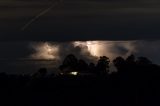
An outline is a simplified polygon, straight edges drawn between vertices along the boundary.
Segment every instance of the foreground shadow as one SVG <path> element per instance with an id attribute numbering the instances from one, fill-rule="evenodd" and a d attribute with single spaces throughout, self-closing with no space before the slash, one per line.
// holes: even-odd
<path id="1" fill-rule="evenodd" d="M 32 106 L 65 105 L 73 105 L 71 106 L 80 105 L 80 106 L 87 105 L 98 105 L 98 106 L 103 104 L 107 106 L 116 106 L 114 105 L 123 106 L 146 106 L 155 105 L 159 106 L 160 90 L 159 83 L 160 85 L 160 66 L 152 63 L 150 60 L 145 57 L 139 57 L 137 58 L 133 55 L 128 56 L 126 59 L 119 57 L 115 58 L 113 61 L 114 66 L 117 68 L 117 72 L 110 73 L 109 67 L 110 61 L 108 57 L 104 56 L 100 57 L 96 64 L 92 62 L 88 64 L 82 59 L 78 60 L 72 53 L 64 59 L 63 63 L 59 67 L 59 74 L 47 74 L 47 68 L 41 68 L 35 73 L 31 75 L 9 75 L 5 73 L 0 73 L 0 92 L 2 98 L 0 104 L 4 105 L 23 106 Z"/>

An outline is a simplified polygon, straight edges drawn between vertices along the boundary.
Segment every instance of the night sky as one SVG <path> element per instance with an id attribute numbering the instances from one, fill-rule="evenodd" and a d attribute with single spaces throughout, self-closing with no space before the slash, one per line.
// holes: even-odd
<path id="1" fill-rule="evenodd" d="M 159 28 L 160 20 L 159 21 L 160 15 L 160 0 L 62 0 L 58 1 L 58 0 L 54 1 L 50 0 L 0 0 L 0 40 L 3 41 L 43 41 L 59 41 L 82 40 L 136 40 L 143 39 L 141 40 L 148 39 L 159 39 L 160 32 Z M 52 7 L 44 14 L 37 19 L 24 30 L 22 30 L 25 24 L 45 10 L 50 7 Z"/>
<path id="2" fill-rule="evenodd" d="M 96 41 L 97 43 L 96 47 L 100 49 L 104 48 L 104 50 L 101 55 L 105 55 L 110 57 L 112 59 L 116 56 L 120 55 L 125 57 L 132 53 L 136 54 L 136 56 L 146 56 L 154 62 L 160 65 L 160 60 L 159 56 L 160 50 L 160 32 L 159 28 L 160 22 L 160 0 L 0 0 L 0 56 L 1 66 L 4 66 L 2 61 L 6 60 L 7 64 L 14 63 L 16 67 L 20 67 L 14 61 L 18 59 L 36 59 L 37 55 L 41 57 L 37 59 L 47 59 L 49 58 L 43 55 L 47 52 L 42 53 L 43 51 L 43 44 L 46 42 L 50 44 L 49 46 L 53 47 L 52 50 L 57 44 L 59 50 L 55 55 L 63 58 L 69 53 L 74 53 L 80 57 L 84 58 L 79 50 L 84 51 L 87 55 L 92 52 L 85 51 L 86 47 L 86 45 L 78 49 L 72 44 L 75 41 L 84 41 L 83 44 L 87 41 Z M 125 44 L 113 41 L 127 42 Z M 97 45 L 103 42 L 103 47 Z M 53 58 L 53 54 L 48 56 Z M 112 46 L 107 46 L 107 44 L 111 45 Z M 108 41 L 112 41 L 109 44 Z M 65 50 L 66 47 L 69 50 Z M 7 69 L 9 67 L 6 65 Z M 12 62 L 8 61 L 12 60 Z"/>

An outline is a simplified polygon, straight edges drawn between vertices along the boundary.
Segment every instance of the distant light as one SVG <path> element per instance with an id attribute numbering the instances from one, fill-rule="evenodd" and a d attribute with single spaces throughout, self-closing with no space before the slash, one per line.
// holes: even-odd
<path id="1" fill-rule="evenodd" d="M 78 72 L 70 72 L 71 75 L 76 75 L 74 76 L 78 75 Z"/>
<path id="2" fill-rule="evenodd" d="M 62 75 L 65 73 L 60 73 Z"/>

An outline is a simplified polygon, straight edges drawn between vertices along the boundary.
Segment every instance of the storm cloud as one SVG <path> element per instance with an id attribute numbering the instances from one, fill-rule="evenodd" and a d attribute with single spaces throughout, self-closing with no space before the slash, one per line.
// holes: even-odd
<path id="1" fill-rule="evenodd" d="M 133 41 L 82 41 L 64 42 L 43 42 L 35 43 L 34 46 L 35 44 L 37 45 L 31 48 L 35 50 L 32 55 L 31 55 L 33 59 L 36 59 L 38 56 L 40 60 L 41 59 L 48 59 L 50 58 L 45 58 L 45 56 L 40 57 L 39 54 L 47 55 L 51 55 L 51 58 L 49 59 L 55 59 L 63 61 L 64 58 L 69 54 L 74 54 L 77 58 L 86 60 L 88 62 L 93 62 L 97 61 L 100 56 L 105 56 L 109 57 L 111 61 L 115 58 L 119 56 L 121 56 L 125 58 L 130 55 L 133 54 L 138 57 L 141 56 L 147 57 L 153 61 L 154 62 L 159 64 L 160 62 L 159 54 L 160 52 L 160 41 L 148 41 L 140 40 L 136 41 L 137 40 Z M 47 43 L 48 44 L 50 49 L 52 49 L 48 51 L 52 51 L 52 52 L 48 54 L 46 53 L 47 49 L 45 50 L 44 51 L 44 46 L 45 48 Z M 56 58 L 52 58 L 52 55 L 58 57 Z M 35 57 L 32 56 L 34 55 Z M 37 54 L 37 57 L 36 56 Z"/>
<path id="2" fill-rule="evenodd" d="M 111 61 L 118 56 L 121 56 L 125 58 L 131 54 L 133 54 L 137 57 L 142 56 L 146 57 L 152 61 L 153 63 L 160 64 L 160 55 L 159 57 L 160 51 L 160 41 L 158 40 L 136 40 L 132 41 L 83 41 L 61 42 L 53 42 L 49 41 L 43 42 L 44 41 L 37 42 L 39 41 L 33 42 L 0 42 L 0 66 L 2 70 L 0 72 L 4 70 L 6 71 L 4 72 L 15 73 L 31 73 L 36 72 L 39 68 L 44 67 L 45 67 L 50 71 L 48 72 L 53 72 L 57 70 L 58 66 L 61 64 L 65 57 L 69 54 L 74 54 L 78 59 L 82 59 L 86 61 L 87 63 L 94 62 L 96 65 L 97 59 L 98 61 L 99 56 L 105 56 L 109 57 Z"/>

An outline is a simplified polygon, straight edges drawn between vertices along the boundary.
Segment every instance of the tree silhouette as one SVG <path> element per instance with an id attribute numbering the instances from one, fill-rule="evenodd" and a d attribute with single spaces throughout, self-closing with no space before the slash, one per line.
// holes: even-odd
<path id="1" fill-rule="evenodd" d="M 147 58 L 145 57 L 138 57 L 138 59 L 136 61 L 137 64 L 142 65 L 148 65 L 153 63 Z"/>
<path id="2" fill-rule="evenodd" d="M 47 73 L 47 69 L 45 68 L 41 68 L 37 71 L 39 72 L 34 73 L 32 77 L 35 78 L 41 78 L 45 77 Z"/>
<path id="3" fill-rule="evenodd" d="M 125 67 L 126 63 L 124 59 L 125 58 L 119 57 L 118 57 L 114 59 L 113 62 L 114 66 L 116 67 L 118 71 L 123 71 Z"/>
<path id="4" fill-rule="evenodd" d="M 78 59 L 78 71 L 81 72 L 87 72 L 88 70 L 88 65 L 84 60 L 80 59 L 79 61 Z"/>
<path id="5" fill-rule="evenodd" d="M 128 74 L 124 76 L 128 76 L 127 75 L 129 76 L 127 77 L 134 78 L 138 71 L 137 69 L 136 62 L 136 58 L 132 53 L 131 55 L 127 57 L 125 63 L 126 61 L 125 66 L 125 74 Z"/>
<path id="6" fill-rule="evenodd" d="M 99 59 L 97 64 L 96 67 L 97 72 L 101 75 L 104 75 L 109 72 L 109 65 L 110 61 L 108 57 L 104 56 L 101 56 Z"/>
<path id="7" fill-rule="evenodd" d="M 94 73 L 96 72 L 96 68 L 95 70 L 96 67 L 94 63 L 90 63 L 88 67 L 89 68 L 89 72 Z"/>
<path id="8" fill-rule="evenodd" d="M 135 60 L 136 60 L 135 56 L 132 54 L 126 58 L 126 60 L 127 64 L 131 65 L 135 64 Z"/>
<path id="9" fill-rule="evenodd" d="M 59 68 L 61 71 L 66 72 L 73 71 L 78 69 L 78 59 L 72 54 L 68 54 L 70 55 L 67 55 L 63 62 L 63 63 Z"/>

